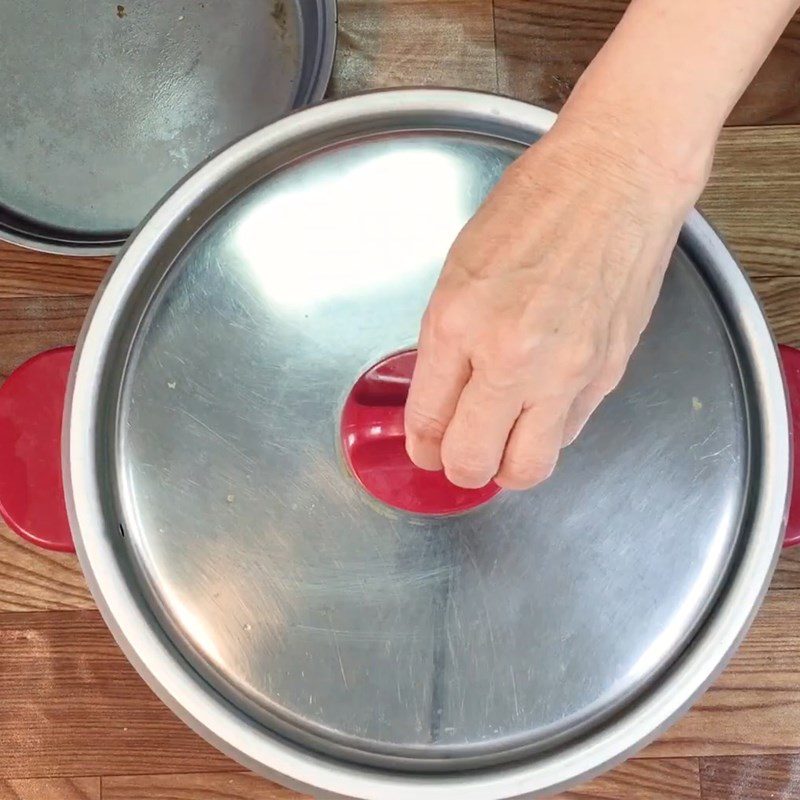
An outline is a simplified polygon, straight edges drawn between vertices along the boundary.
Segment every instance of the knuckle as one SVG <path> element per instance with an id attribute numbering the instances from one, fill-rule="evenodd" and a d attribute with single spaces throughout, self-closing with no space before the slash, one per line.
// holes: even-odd
<path id="1" fill-rule="evenodd" d="M 482 390 L 494 400 L 517 394 L 519 387 L 524 383 L 528 376 L 526 371 L 510 367 L 506 364 L 495 364 L 495 366 L 487 366 L 480 368 L 474 368 L 473 373 L 480 383 Z"/>
<path id="2" fill-rule="evenodd" d="M 501 370 L 514 374 L 530 369 L 535 363 L 534 351 L 520 343 L 519 338 L 506 334 L 500 334 L 487 353 L 487 360 Z"/>
<path id="3" fill-rule="evenodd" d="M 483 455 L 476 453 L 468 453 L 451 452 L 443 454 L 443 462 L 446 476 L 452 483 L 465 488 L 477 488 L 486 484 L 491 479 L 493 472 L 493 465 Z"/>
<path id="4" fill-rule="evenodd" d="M 604 397 L 616 389 L 623 377 L 626 369 L 627 364 L 625 359 L 616 358 L 609 361 L 601 372 L 597 380 L 597 385 L 600 392 Z"/>
<path id="5" fill-rule="evenodd" d="M 518 490 L 531 488 L 549 478 L 555 468 L 556 458 L 554 456 L 549 458 L 513 458 L 507 459 L 496 479 L 497 483 L 503 488 Z"/>
<path id="6" fill-rule="evenodd" d="M 603 372 L 596 381 L 597 392 L 600 399 L 605 397 L 614 391 L 619 382 L 619 378 L 614 373 L 608 372 Z"/>
<path id="7" fill-rule="evenodd" d="M 405 413 L 405 426 L 407 435 L 420 440 L 432 442 L 440 441 L 443 437 L 447 426 L 445 422 L 433 415 L 427 413 L 421 409 L 407 405 Z"/>
<path id="8" fill-rule="evenodd" d="M 440 299 L 432 300 L 423 318 L 422 327 L 423 333 L 434 340 L 443 341 L 452 341 L 460 338 L 469 324 L 468 314 L 462 309 L 461 305 L 455 298 L 447 297 Z"/>
<path id="9" fill-rule="evenodd" d="M 568 343 L 564 366 L 568 375 L 572 377 L 582 376 L 597 366 L 597 361 L 601 351 L 600 337 L 588 332 L 583 332 Z"/>
<path id="10" fill-rule="evenodd" d="M 475 355 L 475 364 L 485 376 L 487 381 L 497 389 L 504 390 L 519 383 L 521 378 L 527 377 L 536 362 L 535 348 L 527 344 L 521 336 L 507 330 L 498 330 L 482 343 Z"/>

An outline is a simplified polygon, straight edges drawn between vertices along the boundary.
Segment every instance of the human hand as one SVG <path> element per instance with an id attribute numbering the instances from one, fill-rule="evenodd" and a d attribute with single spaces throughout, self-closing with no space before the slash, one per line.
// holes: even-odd
<path id="1" fill-rule="evenodd" d="M 404 413 L 408 455 L 417 466 L 430 470 L 443 469 L 453 483 L 471 489 L 493 480 L 507 489 L 529 488 L 550 476 L 562 448 L 571 443 L 604 397 L 616 387 L 653 309 L 682 222 L 702 188 L 703 179 L 688 180 L 662 168 L 634 146 L 625 146 L 607 131 L 578 124 L 559 124 L 512 165 L 454 243 L 423 319 L 416 367 Z"/>

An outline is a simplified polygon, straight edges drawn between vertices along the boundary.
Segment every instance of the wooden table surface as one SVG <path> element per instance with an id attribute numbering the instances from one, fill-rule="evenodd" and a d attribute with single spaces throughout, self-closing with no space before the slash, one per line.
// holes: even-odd
<path id="1" fill-rule="evenodd" d="M 95 609 L 75 559 L 30 548 L 0 525 L 0 800 L 220 800 L 287 800 L 298 796 L 250 775 L 189 731 L 154 696 L 123 658 Z M 369 0 L 341 0 L 340 45 L 331 95 L 341 95 L 376 86 L 435 84 L 497 91 L 557 108 L 623 12 L 625 0 Z M 742 649 L 716 684 L 683 720 L 634 760 L 562 799 L 653 800 L 800 800 L 800 553 L 784 555 L 766 601 Z M 749 270 L 780 340 L 800 346 L 800 20 L 798 16 L 737 109 L 721 140 L 713 176 L 701 205 Z M 47 347 L 73 343 L 108 261 L 49 257 L 0 244 L 0 380 L 26 358 Z"/>

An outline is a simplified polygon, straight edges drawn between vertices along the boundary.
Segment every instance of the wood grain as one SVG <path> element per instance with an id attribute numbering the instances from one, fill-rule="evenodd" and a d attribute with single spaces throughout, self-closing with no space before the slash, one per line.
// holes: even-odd
<path id="1" fill-rule="evenodd" d="M 616 769 L 575 790 L 557 795 L 553 800 L 700 800 L 700 789 L 698 764 L 695 759 L 682 759 L 666 760 L 649 761 L 637 760 L 629 761 Z"/>
<path id="2" fill-rule="evenodd" d="M 711 178 L 699 206 L 721 233 L 751 275 L 775 275 L 800 276 L 800 142 L 800 126 L 765 128 L 734 128 L 725 130 L 718 145 Z"/>
<path id="3" fill-rule="evenodd" d="M 282 788 L 249 773 L 225 774 L 135 776 L 107 777 L 103 779 L 103 800 L 140 800 L 145 797 L 151 800 L 269 800 L 298 800 L 304 796 Z M 615 770 L 575 790 L 557 795 L 553 800 L 676 800 L 700 800 L 698 764 L 695 759 L 630 761 Z"/>
<path id="4" fill-rule="evenodd" d="M 103 800 L 172 800 L 299 800 L 305 796 L 274 784 L 250 773 L 198 774 L 177 774 L 169 775 L 108 777 L 103 779 Z"/>
<path id="5" fill-rule="evenodd" d="M 0 242 L 0 298 L 51 295 L 92 295 L 106 272 L 110 259 L 106 258 L 73 258 L 41 253 Z"/>
<path id="6" fill-rule="evenodd" d="M 800 627 L 796 623 L 800 610 L 800 591 L 775 590 L 769 594 L 747 638 L 725 672 L 687 715 L 642 754 L 648 757 L 712 756 L 781 753 L 800 753 Z"/>
<path id="7" fill-rule="evenodd" d="M 701 780 L 702 800 L 800 800 L 800 759 L 796 756 L 761 756 L 723 759 L 701 759 Z"/>
<path id="8" fill-rule="evenodd" d="M 39 611 L 77 609 L 92 609 L 94 605 L 76 557 L 72 554 L 56 553 L 44 550 L 29 544 L 12 532 L 0 520 L 0 611 Z"/>
<path id="9" fill-rule="evenodd" d="M 57 296 L 53 297 L 30 297 L 0 298 L 0 381 L 5 379 L 13 370 L 28 358 L 46 349 L 75 343 L 91 300 L 90 296 Z"/>
<path id="10" fill-rule="evenodd" d="M 555 110 L 561 107 L 584 70 L 613 31 L 628 5 L 628 0 L 564 0 L 556 3 L 551 0 L 494 0 L 499 91 Z M 729 119 L 728 125 L 788 124 L 800 122 L 800 14 L 797 14 Z"/>
<path id="11" fill-rule="evenodd" d="M 330 96 L 340 96 L 377 88 L 431 85 L 496 91 L 497 83 L 493 20 L 491 0 L 341 0 L 339 6 L 339 35 L 334 73 L 329 92 Z"/>
<path id="12" fill-rule="evenodd" d="M 83 778 L 43 779 L 0 780 L 0 800 L 101 800 L 100 778 L 93 777 Z"/>
<path id="13" fill-rule="evenodd" d="M 784 552 L 779 561 L 772 583 L 772 587 L 776 589 L 792 589 L 796 590 L 800 589 L 800 547 Z"/>
<path id="14" fill-rule="evenodd" d="M 67 612 L 0 613 L 0 778 L 57 777 L 95 775 L 239 770 L 237 766 L 189 730 L 156 698 L 127 662 L 96 611 L 71 611 Z"/>
<path id="15" fill-rule="evenodd" d="M 795 347 L 800 346 L 800 276 L 796 277 L 757 277 L 753 278 L 753 284 L 762 303 L 775 336 L 778 341 Z"/>

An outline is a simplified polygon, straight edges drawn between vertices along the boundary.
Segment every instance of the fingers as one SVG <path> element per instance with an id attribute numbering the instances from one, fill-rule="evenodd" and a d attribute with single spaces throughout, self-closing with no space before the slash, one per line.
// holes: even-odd
<path id="1" fill-rule="evenodd" d="M 406 450 L 413 463 L 423 469 L 435 471 L 443 468 L 441 456 L 442 439 L 455 411 L 460 395 L 470 376 L 469 361 L 456 350 L 422 339 L 420 343 L 414 372 L 405 409 Z"/>
<path id="2" fill-rule="evenodd" d="M 510 435 L 500 467 L 495 478 L 496 483 L 505 489 L 518 490 L 530 488 L 545 480 L 552 474 L 560 453 L 564 431 L 564 414 L 553 408 L 533 407 L 523 411 L 517 420 Z"/>
<path id="3" fill-rule="evenodd" d="M 474 371 L 458 400 L 457 407 L 444 436 L 442 444 L 442 460 L 446 476 L 452 483 L 465 488 L 479 488 L 485 485 L 497 474 L 509 434 L 521 410 L 523 395 L 521 387 L 502 378 L 483 371 Z"/>
<path id="4" fill-rule="evenodd" d="M 437 368 L 433 358 L 419 361 L 413 379 L 418 382 L 417 395 L 410 395 L 406 411 L 407 448 L 414 463 L 425 469 L 443 469 L 451 483 L 467 488 L 480 488 L 493 479 L 504 489 L 523 490 L 539 484 L 550 476 L 557 462 L 561 448 L 573 442 L 602 401 L 616 386 L 624 371 L 624 361 L 618 368 L 608 367 L 570 401 L 570 394 L 544 405 L 533 406 L 521 411 L 525 394 L 524 389 L 478 370 L 466 380 L 470 366 L 464 361 L 458 362 L 459 368 L 446 372 Z"/>

